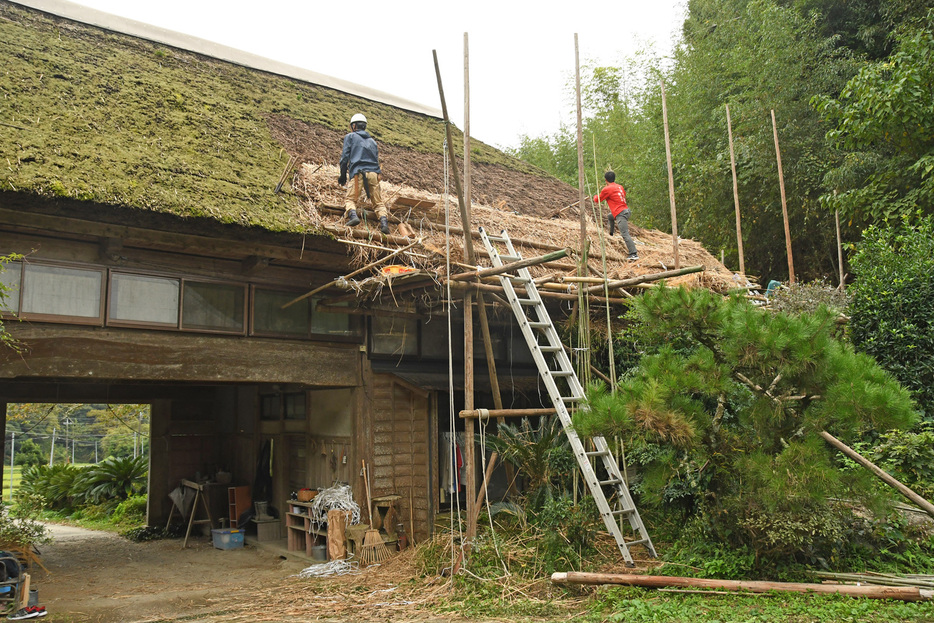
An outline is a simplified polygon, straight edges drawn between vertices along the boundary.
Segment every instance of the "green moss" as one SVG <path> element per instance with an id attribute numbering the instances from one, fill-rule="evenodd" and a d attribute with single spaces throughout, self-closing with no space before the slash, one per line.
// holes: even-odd
<path id="1" fill-rule="evenodd" d="M 440 120 L 358 98 L 341 92 L 175 50 L 157 44 L 57 19 L 0 1 L 0 54 L 6 60 L 0 72 L 0 123 L 0 184 L 3 188 L 195 217 L 208 216 L 222 222 L 287 231 L 299 229 L 297 200 L 271 193 L 290 155 L 271 135 L 266 119 L 269 114 L 283 114 L 343 132 L 349 112 L 365 108 L 369 117 L 381 120 L 372 131 L 379 142 L 419 151 L 441 153 L 445 126 Z M 474 143 L 474 160 L 540 175 L 539 171 L 482 143 Z"/>

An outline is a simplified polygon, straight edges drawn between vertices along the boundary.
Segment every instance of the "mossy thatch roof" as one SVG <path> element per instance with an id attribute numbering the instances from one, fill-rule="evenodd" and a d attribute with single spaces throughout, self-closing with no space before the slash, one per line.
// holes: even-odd
<path id="1" fill-rule="evenodd" d="M 53 16 L 0 0 L 0 95 L 0 190 L 74 200 L 280 231 L 304 231 L 298 199 L 290 193 L 272 193 L 291 154 L 307 162 L 328 160 L 336 163 L 350 114 L 363 110 L 371 121 L 369 128 L 381 145 L 386 178 L 419 186 L 409 167 L 427 158 L 441 166 L 444 131 L 443 121 L 284 76 L 275 75 Z M 548 179 L 546 185 L 569 190 L 530 166 L 482 143 L 472 142 L 472 156 L 476 164 L 515 179 L 510 198 L 520 210 L 527 178 Z M 430 172 L 416 164 L 416 177 Z M 482 193 L 484 174 L 476 182 Z"/>

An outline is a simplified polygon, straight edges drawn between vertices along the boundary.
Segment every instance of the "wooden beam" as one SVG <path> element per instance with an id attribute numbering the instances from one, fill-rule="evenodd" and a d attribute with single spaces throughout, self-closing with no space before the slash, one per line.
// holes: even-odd
<path id="1" fill-rule="evenodd" d="M 0 208 L 0 222 L 42 234 L 54 232 L 77 239 L 84 237 L 95 239 L 100 237 L 121 240 L 123 248 L 136 247 L 144 249 L 165 250 L 192 255 L 240 260 L 251 255 L 256 255 L 303 265 L 346 266 L 347 260 L 343 252 L 309 251 L 286 246 L 261 244 L 201 235 L 125 226 L 64 216 L 51 215 Z M 319 234 L 311 234 L 330 244 L 330 239 Z M 344 233 L 347 228 L 333 228 Z M 411 241 L 407 239 L 401 239 L 403 244 Z M 301 234 L 288 234 L 297 237 Z"/>

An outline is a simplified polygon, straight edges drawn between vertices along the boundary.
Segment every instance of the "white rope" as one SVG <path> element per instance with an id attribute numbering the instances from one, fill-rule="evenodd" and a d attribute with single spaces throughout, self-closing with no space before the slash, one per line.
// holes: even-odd
<path id="1" fill-rule="evenodd" d="M 451 273 L 450 206 L 450 164 L 446 138 L 443 145 L 444 181 L 445 244 L 445 254 L 446 262 L 448 310 L 447 319 L 449 380 L 448 378 L 450 451 L 449 459 L 453 462 L 456 456 L 454 385 L 453 336 L 452 318 L 454 306 L 450 278 Z M 455 514 L 452 509 L 456 508 L 458 531 L 462 560 L 465 554 L 463 550 L 463 536 L 460 532 L 461 518 L 459 496 L 454 493 L 449 522 L 449 529 L 452 536 L 451 561 L 451 570 L 456 565 L 455 547 L 453 538 Z M 459 490 L 459 478 L 452 470 L 456 485 Z"/>
<path id="2" fill-rule="evenodd" d="M 353 560 L 335 560 L 327 563 L 311 565 L 292 577 L 311 578 L 333 576 L 356 575 L 360 573 L 358 562 Z"/>
<path id="3" fill-rule="evenodd" d="M 327 514 L 329 510 L 340 510 L 347 512 L 348 525 L 354 525 L 360 523 L 360 509 L 357 503 L 353 500 L 351 487 L 347 485 L 338 485 L 322 490 L 314 497 L 309 508 L 310 530 L 319 530 L 327 521 Z"/>

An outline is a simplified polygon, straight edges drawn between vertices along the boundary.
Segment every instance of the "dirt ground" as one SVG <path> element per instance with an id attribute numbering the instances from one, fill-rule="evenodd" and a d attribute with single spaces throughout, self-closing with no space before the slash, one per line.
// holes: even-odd
<path id="1" fill-rule="evenodd" d="M 237 623 L 249 621 L 293 622 L 298 621 L 399 621 L 437 623 L 462 620 L 428 614 L 418 606 L 445 591 L 443 586 L 420 588 L 417 596 L 401 585 L 411 578 L 410 556 L 396 555 L 380 569 L 376 566 L 354 575 L 323 579 L 303 579 L 295 576 L 311 562 L 291 556 L 284 551 L 249 544 L 240 549 L 216 550 L 207 536 L 193 537 L 185 550 L 180 539 L 135 543 L 115 534 L 50 524 L 55 541 L 41 547 L 41 560 L 48 572 L 36 566 L 30 570 L 32 587 L 38 590 L 39 603 L 47 608 L 49 615 L 42 620 L 52 623 L 151 623 L 185 621 Z"/>

